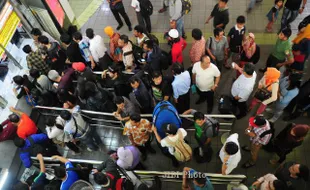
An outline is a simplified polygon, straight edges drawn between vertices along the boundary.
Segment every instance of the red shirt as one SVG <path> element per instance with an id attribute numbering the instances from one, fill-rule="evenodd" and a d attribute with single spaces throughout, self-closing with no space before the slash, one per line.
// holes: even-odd
<path id="1" fill-rule="evenodd" d="M 30 119 L 28 115 L 24 114 L 22 114 L 20 119 L 20 123 L 18 124 L 17 131 L 17 135 L 21 138 L 25 139 L 29 136 L 37 133 L 37 128 L 35 123 Z"/>
<path id="2" fill-rule="evenodd" d="M 182 64 L 183 62 L 183 58 L 182 51 L 186 48 L 187 44 L 185 40 L 182 38 L 180 38 L 180 41 L 176 43 L 175 42 L 172 46 L 171 52 L 172 58 L 172 63 L 178 62 L 178 63 Z"/>
<path id="3" fill-rule="evenodd" d="M 1 123 L 2 127 L 3 125 L 3 130 L 0 134 L 0 142 L 8 140 L 12 140 L 15 137 L 16 133 L 16 126 L 14 126 L 8 119 Z M 4 129 L 5 124 L 6 126 Z"/>

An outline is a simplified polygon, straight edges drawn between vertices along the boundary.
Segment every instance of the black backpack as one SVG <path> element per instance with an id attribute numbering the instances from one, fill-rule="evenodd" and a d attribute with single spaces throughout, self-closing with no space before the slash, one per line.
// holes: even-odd
<path id="1" fill-rule="evenodd" d="M 144 16 L 151 16 L 153 13 L 153 6 L 151 2 L 149 1 L 151 0 L 138 0 L 140 4 L 141 13 L 140 11 L 140 13 Z"/>
<path id="2" fill-rule="evenodd" d="M 78 164 L 73 168 L 67 168 L 66 171 L 75 171 L 77 174 L 80 180 L 83 180 L 89 182 L 89 176 L 91 172 L 92 168 L 93 170 L 93 165 L 91 164 Z"/>
<path id="3" fill-rule="evenodd" d="M 27 138 L 30 143 L 30 147 L 24 150 L 22 150 L 22 152 L 26 152 L 30 153 L 31 156 L 35 156 L 39 153 L 41 153 L 43 156 L 46 151 L 47 151 L 45 146 L 43 146 L 40 144 L 35 143 L 32 137 L 30 136 Z"/>
<path id="4" fill-rule="evenodd" d="M 162 70 L 167 70 L 172 63 L 172 61 L 171 54 L 167 53 L 167 52 L 162 50 L 161 52 L 160 61 L 160 65 Z"/>
<path id="5" fill-rule="evenodd" d="M 218 121 L 212 118 L 208 118 L 207 121 L 209 121 L 211 124 L 211 126 L 206 122 L 205 124 L 204 122 L 202 136 L 200 138 L 201 141 L 204 142 L 207 140 L 206 133 L 209 127 L 213 127 L 212 128 L 213 135 L 211 136 L 213 137 L 217 137 L 219 133 L 219 130 L 220 126 Z"/>

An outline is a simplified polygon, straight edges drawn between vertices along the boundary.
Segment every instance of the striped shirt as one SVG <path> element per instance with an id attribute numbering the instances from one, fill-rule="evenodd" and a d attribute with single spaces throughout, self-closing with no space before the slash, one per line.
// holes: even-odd
<path id="1" fill-rule="evenodd" d="M 266 131 L 271 130 L 269 121 L 266 120 L 266 125 L 263 127 L 253 127 L 253 131 L 256 135 L 255 137 L 251 137 L 250 140 L 251 140 L 253 144 L 259 144 L 264 145 L 268 144 L 270 140 L 272 135 L 271 133 L 266 135 L 262 138 L 260 138 L 260 135 L 264 133 Z"/>

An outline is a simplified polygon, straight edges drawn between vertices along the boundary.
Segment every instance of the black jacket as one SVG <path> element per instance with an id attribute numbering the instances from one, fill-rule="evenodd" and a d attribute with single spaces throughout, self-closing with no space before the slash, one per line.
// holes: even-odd
<path id="1" fill-rule="evenodd" d="M 109 113 L 116 111 L 117 107 L 116 106 L 113 102 L 114 97 L 113 97 L 112 93 L 109 92 L 101 88 L 97 88 L 99 89 L 96 89 L 96 93 L 92 96 L 89 96 L 86 101 L 86 107 L 88 110 L 104 112 L 111 112 Z"/>

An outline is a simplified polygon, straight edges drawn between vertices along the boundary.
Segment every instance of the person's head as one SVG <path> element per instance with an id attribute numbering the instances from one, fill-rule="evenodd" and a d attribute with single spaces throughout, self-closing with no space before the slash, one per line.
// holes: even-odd
<path id="1" fill-rule="evenodd" d="M 113 36 L 114 32 L 113 28 L 110 26 L 106 26 L 104 29 L 105 34 L 111 38 Z"/>
<path id="2" fill-rule="evenodd" d="M 144 31 L 144 27 L 140 25 L 136 25 L 134 28 L 134 29 L 133 33 L 135 37 L 141 37 L 142 36 Z"/>
<path id="3" fill-rule="evenodd" d="M 72 116 L 72 114 L 67 110 L 62 110 L 60 114 L 60 117 L 66 121 L 67 121 L 71 120 Z"/>
<path id="4" fill-rule="evenodd" d="M 310 128 L 308 125 L 304 124 L 293 124 L 293 126 L 291 130 L 291 135 L 295 137 L 296 139 L 300 139 L 300 140 L 304 139 L 304 138 L 307 134 Z"/>
<path id="5" fill-rule="evenodd" d="M 278 34 L 279 39 L 284 41 L 288 40 L 292 33 L 292 30 L 288 27 L 284 28 L 283 28 L 279 34 L 279 36 Z"/>
<path id="6" fill-rule="evenodd" d="M 13 82 L 18 85 L 23 85 L 24 81 L 24 78 L 22 77 L 23 76 L 17 75 L 13 77 Z"/>
<path id="7" fill-rule="evenodd" d="M 255 41 L 255 35 L 253 33 L 249 33 L 247 39 L 250 43 L 254 43 Z"/>
<path id="8" fill-rule="evenodd" d="M 38 41 L 38 39 L 42 34 L 43 33 L 39 30 L 41 29 L 35 28 L 34 27 L 31 31 L 31 34 L 34 40 L 37 41 Z"/>
<path id="9" fill-rule="evenodd" d="M 120 70 L 119 67 L 116 66 L 116 65 L 112 65 L 108 67 L 108 74 L 109 76 L 112 80 L 118 77 L 119 75 Z"/>
<path id="10" fill-rule="evenodd" d="M 306 31 L 306 27 L 307 29 L 309 24 L 309 17 L 310 19 L 309 15 L 308 17 L 306 17 L 303 21 L 299 23 L 298 28 L 299 33 L 301 34 L 305 32 Z"/>
<path id="11" fill-rule="evenodd" d="M 94 179 L 95 183 L 98 183 L 96 184 L 104 186 L 107 185 L 109 183 L 109 179 L 106 175 L 101 172 L 98 172 L 94 174 Z"/>
<path id="12" fill-rule="evenodd" d="M 86 65 L 82 62 L 75 62 L 73 63 L 72 64 L 72 68 L 76 71 L 80 72 L 84 72 L 86 68 Z"/>
<path id="13" fill-rule="evenodd" d="M 40 44 L 45 45 L 43 46 L 47 46 L 49 43 L 49 39 L 45 36 L 41 35 L 43 36 L 39 36 L 38 40 Z"/>
<path id="14" fill-rule="evenodd" d="M 173 29 L 171 29 L 168 33 L 169 37 L 169 41 L 173 43 L 179 42 L 180 40 L 180 35 L 178 31 L 179 30 Z"/>
<path id="15" fill-rule="evenodd" d="M 198 186 L 200 187 L 204 187 L 205 186 L 207 181 L 206 178 L 205 174 L 201 173 L 202 172 L 197 172 L 193 177 L 193 183 Z"/>
<path id="16" fill-rule="evenodd" d="M 270 188 L 272 189 L 270 190 L 285 190 L 286 189 L 286 185 L 280 180 L 274 180 L 272 184 L 274 186 Z"/>
<path id="17" fill-rule="evenodd" d="M 86 31 L 86 35 L 89 39 L 93 39 L 95 35 L 93 29 L 92 28 L 88 28 Z"/>
<path id="18" fill-rule="evenodd" d="M 173 64 L 171 68 L 172 72 L 174 75 L 178 75 L 182 73 L 184 70 L 184 69 L 183 65 L 177 62 Z"/>
<path id="19" fill-rule="evenodd" d="M 154 71 L 152 74 L 152 81 L 153 81 L 155 85 L 160 85 L 162 82 L 162 78 L 163 80 L 162 75 L 160 71 Z"/>
<path id="20" fill-rule="evenodd" d="M 167 124 L 163 124 L 161 128 L 162 128 L 166 135 L 176 135 L 178 130 L 178 128 L 175 124 L 171 124 L 165 123 Z"/>
<path id="21" fill-rule="evenodd" d="M 48 73 L 48 78 L 53 81 L 55 82 L 59 82 L 61 78 L 61 77 L 57 71 L 55 70 L 50 70 Z"/>
<path id="22" fill-rule="evenodd" d="M 15 137 L 13 141 L 15 146 L 19 148 L 22 148 L 25 144 L 25 140 L 17 136 L 18 137 Z"/>
<path id="23" fill-rule="evenodd" d="M 289 171 L 291 176 L 301 178 L 305 180 L 306 181 L 308 181 L 309 175 L 309 169 L 306 165 L 300 164 L 293 164 L 293 165 L 289 167 Z"/>
<path id="24" fill-rule="evenodd" d="M 279 6 L 277 7 L 282 7 L 283 3 L 283 0 L 275 0 L 275 5 Z"/>
<path id="25" fill-rule="evenodd" d="M 147 40 L 143 43 L 143 47 L 144 51 L 149 52 L 154 48 L 154 42 L 151 40 Z"/>
<path id="26" fill-rule="evenodd" d="M 237 153 L 239 149 L 238 145 L 234 142 L 227 142 L 225 145 L 225 149 L 224 147 L 225 152 L 229 155 L 233 155 Z"/>
<path id="27" fill-rule="evenodd" d="M 32 49 L 30 45 L 25 45 L 22 50 L 24 51 L 24 53 L 28 54 L 32 52 Z"/>
<path id="28" fill-rule="evenodd" d="M 140 81 L 139 78 L 134 76 L 135 77 L 131 77 L 129 80 L 130 84 L 133 89 L 138 89 L 140 85 Z"/>
<path id="29" fill-rule="evenodd" d="M 245 64 L 243 70 L 243 74 L 246 76 L 252 76 L 255 70 L 255 68 L 254 64 L 250 63 L 246 63 L 248 64 Z"/>
<path id="30" fill-rule="evenodd" d="M 75 32 L 73 35 L 73 40 L 76 42 L 78 42 L 82 40 L 83 38 L 82 34 L 79 32 Z"/>
<path id="31" fill-rule="evenodd" d="M 249 121 L 249 125 L 253 127 L 259 127 L 257 128 L 264 127 L 266 124 L 266 120 L 263 116 L 259 115 L 258 116 L 252 117 L 250 117 Z"/>
<path id="32" fill-rule="evenodd" d="M 139 125 L 141 118 L 142 117 L 138 114 L 134 113 L 130 115 L 130 122 L 132 126 L 136 126 Z"/>
<path id="33" fill-rule="evenodd" d="M 246 21 L 245 16 L 241 15 L 237 17 L 236 22 L 238 24 L 236 24 L 239 29 L 242 29 L 244 26 Z"/>
<path id="34" fill-rule="evenodd" d="M 196 40 L 198 41 L 202 39 L 202 31 L 200 29 L 196 28 L 192 30 L 192 37 Z"/>
<path id="35" fill-rule="evenodd" d="M 195 112 L 194 115 L 194 121 L 198 126 L 202 126 L 205 121 L 205 115 L 201 112 Z"/>
<path id="36" fill-rule="evenodd" d="M 95 83 L 91 81 L 87 81 L 85 84 L 85 87 L 86 97 L 95 96 L 97 91 L 97 88 Z"/>
<path id="37" fill-rule="evenodd" d="M 17 114 L 13 113 L 14 114 L 10 114 L 8 117 L 9 121 L 14 124 L 16 125 L 20 122 L 20 118 Z"/>
<path id="38" fill-rule="evenodd" d="M 62 34 L 60 37 L 60 39 L 63 44 L 63 45 L 67 46 L 71 43 L 72 39 L 70 35 L 66 34 Z"/>
<path id="39" fill-rule="evenodd" d="M 48 127 L 53 127 L 55 124 L 56 123 L 55 118 L 51 117 L 48 117 L 45 121 L 45 125 Z"/>
<path id="40" fill-rule="evenodd" d="M 54 173 L 56 178 L 61 180 L 65 180 L 66 178 L 66 169 L 64 167 L 60 166 L 56 166 L 55 168 L 54 166 Z"/>
<path id="41" fill-rule="evenodd" d="M 22 181 L 19 182 L 13 186 L 13 190 L 30 190 L 30 188 L 28 184 L 24 182 L 20 182 Z"/>
<path id="42" fill-rule="evenodd" d="M 39 70 L 33 68 L 31 69 L 30 69 L 29 73 L 32 78 L 36 79 L 40 77 L 40 73 Z"/>
<path id="43" fill-rule="evenodd" d="M 115 103 L 119 109 L 123 110 L 125 105 L 125 102 L 123 97 L 121 96 L 117 96 L 115 99 Z"/>
<path id="44" fill-rule="evenodd" d="M 219 0 L 218 6 L 220 7 L 218 8 L 225 8 L 227 6 L 228 0 Z"/>
<path id="45" fill-rule="evenodd" d="M 129 41 L 129 39 L 127 35 L 121 35 L 118 41 L 119 48 L 120 47 L 122 48 L 127 45 Z"/>
<path id="46" fill-rule="evenodd" d="M 207 55 L 205 55 L 201 57 L 201 65 L 204 67 L 208 67 L 210 65 L 211 61 L 209 56 Z"/>
<path id="47" fill-rule="evenodd" d="M 215 28 L 213 32 L 214 32 L 214 37 L 220 40 L 223 38 L 224 34 L 224 32 L 222 28 L 218 27 L 216 28 Z"/>
<path id="48" fill-rule="evenodd" d="M 78 31 L 78 29 L 76 25 L 70 25 L 68 28 L 67 33 L 70 37 L 71 38 L 72 38 L 74 33 Z"/>

